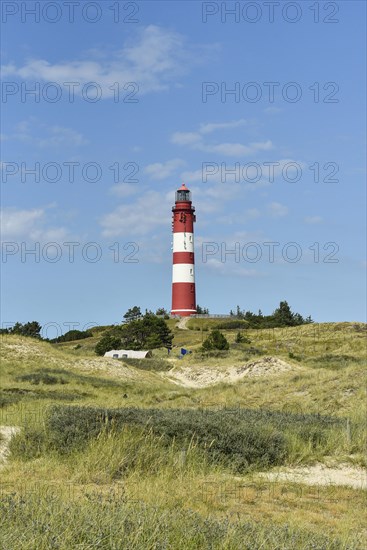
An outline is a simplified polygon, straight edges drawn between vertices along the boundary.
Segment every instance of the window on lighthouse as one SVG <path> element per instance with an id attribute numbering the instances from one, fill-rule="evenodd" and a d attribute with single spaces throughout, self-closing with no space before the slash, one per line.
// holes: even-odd
<path id="1" fill-rule="evenodd" d="M 178 202 L 185 201 L 190 201 L 191 199 L 189 190 L 179 190 L 177 191 L 176 192 L 176 201 L 180 201 Z"/>

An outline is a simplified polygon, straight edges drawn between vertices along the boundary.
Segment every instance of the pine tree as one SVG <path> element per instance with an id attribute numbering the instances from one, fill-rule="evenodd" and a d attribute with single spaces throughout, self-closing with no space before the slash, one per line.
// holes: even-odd
<path id="1" fill-rule="evenodd" d="M 208 337 L 203 343 L 203 350 L 207 351 L 212 350 L 229 350 L 229 344 L 227 340 L 223 334 L 218 330 L 213 330 Z"/>
<path id="2" fill-rule="evenodd" d="M 124 316 L 125 322 L 129 322 L 137 319 L 141 317 L 142 316 L 140 307 L 139 306 L 135 306 L 131 308 L 124 314 Z"/>

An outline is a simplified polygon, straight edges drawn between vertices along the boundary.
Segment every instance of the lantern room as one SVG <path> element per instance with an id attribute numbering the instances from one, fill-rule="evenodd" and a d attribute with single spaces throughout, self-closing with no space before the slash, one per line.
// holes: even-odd
<path id="1" fill-rule="evenodd" d="M 191 193 L 189 189 L 184 185 L 186 184 L 182 184 L 180 188 L 176 191 L 175 202 L 191 202 Z"/>

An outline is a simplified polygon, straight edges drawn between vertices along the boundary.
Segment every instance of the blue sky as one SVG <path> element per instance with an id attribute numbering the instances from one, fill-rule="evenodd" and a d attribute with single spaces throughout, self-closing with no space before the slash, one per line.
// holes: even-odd
<path id="1" fill-rule="evenodd" d="M 319 2 L 317 14 L 314 2 L 279 2 L 271 22 L 267 2 L 123 2 L 79 2 L 72 18 L 64 1 L 35 15 L 24 12 L 38 3 L 3 2 L 2 88 L 2 324 L 35 319 L 55 331 L 92 324 L 118 323 L 127 309 L 136 304 L 149 309 L 171 306 L 171 210 L 175 190 L 184 181 L 192 191 L 198 219 L 195 227 L 197 302 L 214 313 L 227 313 L 234 307 L 271 313 L 283 299 L 296 311 L 320 321 L 365 321 L 365 76 L 365 2 Z M 227 12 L 234 7 L 236 16 Z"/>

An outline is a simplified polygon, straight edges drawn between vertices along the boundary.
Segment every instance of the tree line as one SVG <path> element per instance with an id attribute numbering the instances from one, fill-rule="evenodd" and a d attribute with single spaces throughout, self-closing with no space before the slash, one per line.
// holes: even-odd
<path id="1" fill-rule="evenodd" d="M 165 308 L 158 308 L 155 313 L 149 310 L 142 314 L 140 306 L 134 306 L 125 313 L 121 324 L 112 327 L 104 333 L 95 347 L 96 355 L 102 355 L 112 349 L 148 350 L 163 347 L 172 349 L 173 334 L 165 321 L 169 316 Z M 240 306 L 237 306 L 236 311 L 230 310 L 230 316 L 234 319 L 245 320 L 247 323 L 245 328 L 261 329 L 303 325 L 314 322 L 310 316 L 305 318 L 300 314 L 292 311 L 287 301 L 281 301 L 278 308 L 270 315 L 263 315 L 260 309 L 257 314 L 250 311 L 241 310 Z M 23 324 L 18 322 L 12 327 L 0 329 L 0 334 L 13 334 L 42 339 L 41 332 L 42 326 L 36 320 Z M 218 349 L 225 350 L 229 347 L 225 337 L 217 330 L 213 330 L 203 344 L 203 350 Z M 71 330 L 63 335 L 48 341 L 52 343 L 57 343 L 78 340 L 92 336 L 92 332 L 86 331 Z M 204 314 L 209 314 L 208 308 L 198 306 L 197 310 Z M 240 334 L 239 341 L 244 338 Z"/>
<path id="2" fill-rule="evenodd" d="M 287 301 L 281 301 L 278 308 L 277 307 L 271 315 L 264 315 L 260 309 L 257 314 L 250 311 L 241 310 L 240 306 L 237 305 L 236 311 L 230 310 L 230 316 L 238 319 L 247 320 L 249 328 L 277 328 L 291 326 L 297 326 L 305 324 L 313 323 L 311 316 L 305 318 L 300 314 L 292 311 Z"/>

